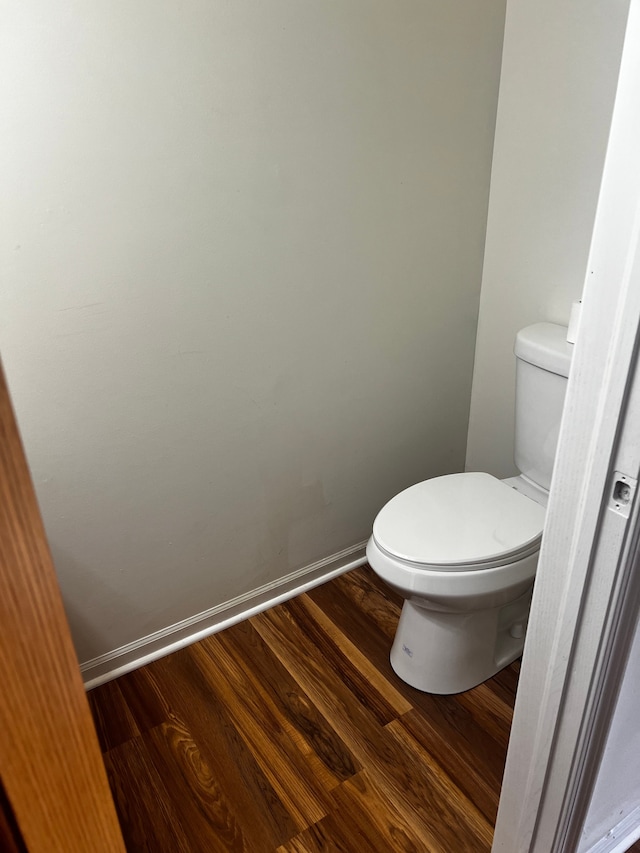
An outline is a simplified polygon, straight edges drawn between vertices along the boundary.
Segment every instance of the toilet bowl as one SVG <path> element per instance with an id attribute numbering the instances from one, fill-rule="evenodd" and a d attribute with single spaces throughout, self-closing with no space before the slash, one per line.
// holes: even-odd
<path id="1" fill-rule="evenodd" d="M 432 693 L 451 693 L 463 691 L 486 680 L 521 654 L 546 508 L 511 485 L 485 473 L 450 474 L 417 484 L 394 497 L 377 516 L 367 548 L 367 558 L 379 576 L 406 600 L 391 651 L 391 664 L 398 675 L 415 688 Z"/>
<path id="2" fill-rule="evenodd" d="M 438 694 L 463 692 L 490 678 L 522 653 L 544 522 L 549 487 L 571 355 L 564 327 L 541 323 L 520 331 L 516 343 L 517 368 L 516 399 L 516 462 L 522 474 L 504 481 L 483 472 L 447 474 L 411 486 L 392 498 L 376 516 L 366 555 L 374 572 L 405 599 L 390 655 L 393 670 L 407 683 L 423 691 Z"/>

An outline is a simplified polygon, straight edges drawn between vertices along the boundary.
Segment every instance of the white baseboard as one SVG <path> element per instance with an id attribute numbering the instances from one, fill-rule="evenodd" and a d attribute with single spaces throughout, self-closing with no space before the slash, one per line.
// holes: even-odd
<path id="1" fill-rule="evenodd" d="M 188 618 L 119 648 L 83 663 L 80 668 L 87 691 L 175 651 L 300 594 L 366 562 L 365 552 L 366 542 L 362 542 L 296 571 L 284 577 Z"/>
<path id="2" fill-rule="evenodd" d="M 603 838 L 590 847 L 587 853 L 625 853 L 633 843 L 640 839 L 640 805 L 618 824 Z"/>

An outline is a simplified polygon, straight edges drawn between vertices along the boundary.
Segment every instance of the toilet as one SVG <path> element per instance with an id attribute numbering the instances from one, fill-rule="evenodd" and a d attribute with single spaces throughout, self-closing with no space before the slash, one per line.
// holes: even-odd
<path id="1" fill-rule="evenodd" d="M 436 694 L 460 693 L 482 683 L 522 654 L 524 641 L 573 346 L 566 341 L 567 327 L 541 322 L 521 330 L 515 341 L 516 371 L 515 460 L 520 475 L 503 480 L 478 471 L 439 476 L 412 486 L 392 498 L 377 515 L 367 547 L 367 558 L 374 572 L 405 599 L 390 655 L 391 665 L 400 678 L 419 690 Z"/>

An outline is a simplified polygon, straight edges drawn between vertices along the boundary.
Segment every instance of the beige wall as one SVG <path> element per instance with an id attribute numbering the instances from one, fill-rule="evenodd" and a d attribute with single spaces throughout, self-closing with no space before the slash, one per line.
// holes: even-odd
<path id="1" fill-rule="evenodd" d="M 572 301 L 581 296 L 612 108 L 629 0 L 584 3 L 579 0 L 508 0 L 496 131 L 466 463 L 467 470 L 485 470 L 501 477 L 515 473 L 513 462 L 513 418 L 515 365 L 512 351 L 516 330 L 539 320 L 567 324 Z"/>
<path id="2" fill-rule="evenodd" d="M 93 2 L 43 1 L 8 6 L 0 36 L 2 230 L 0 343 L 81 661 L 92 658 L 269 582 L 366 538 L 376 511 L 395 491 L 425 477 L 463 468 L 504 14 L 504 0 L 292 2 Z"/>

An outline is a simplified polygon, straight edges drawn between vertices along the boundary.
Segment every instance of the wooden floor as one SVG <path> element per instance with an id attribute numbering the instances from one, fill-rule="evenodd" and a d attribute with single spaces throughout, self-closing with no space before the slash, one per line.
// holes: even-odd
<path id="1" fill-rule="evenodd" d="M 403 684 L 390 669 L 388 655 L 401 604 L 367 568 L 358 570 L 92 691 L 90 699 L 128 850 L 165 853 L 231 851 L 251 853 L 350 853 L 412 851 L 416 853 L 479 853 L 490 849 L 517 681 L 517 665 L 512 665 L 490 681 L 469 692 L 452 697 L 427 696 Z"/>

